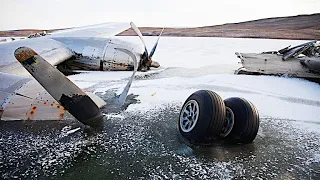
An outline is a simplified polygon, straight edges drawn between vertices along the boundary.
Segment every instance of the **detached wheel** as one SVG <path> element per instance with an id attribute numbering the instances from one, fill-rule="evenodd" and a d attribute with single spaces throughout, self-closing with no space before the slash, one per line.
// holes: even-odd
<path id="1" fill-rule="evenodd" d="M 232 97 L 225 100 L 224 101 L 226 108 L 226 118 L 223 129 L 220 136 L 227 138 L 226 139 L 236 143 L 251 143 L 255 138 L 257 134 L 259 127 L 259 115 L 257 110 L 255 106 L 250 102 L 245 99 L 236 97 Z"/>
<path id="2" fill-rule="evenodd" d="M 207 90 L 199 90 L 194 93 L 188 97 L 183 106 L 180 112 L 178 124 L 179 130 L 183 137 L 192 143 L 206 142 L 209 140 L 213 139 L 219 135 L 222 129 L 225 117 L 225 106 L 223 101 L 219 95 L 211 91 Z"/>

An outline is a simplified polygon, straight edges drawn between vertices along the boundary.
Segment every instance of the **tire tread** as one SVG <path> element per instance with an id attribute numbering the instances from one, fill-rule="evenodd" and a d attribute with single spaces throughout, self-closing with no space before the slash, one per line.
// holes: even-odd
<path id="1" fill-rule="evenodd" d="M 225 104 L 235 112 L 233 113 L 238 113 L 235 117 L 235 124 L 232 130 L 228 136 L 226 138 L 232 141 L 239 143 L 251 143 L 255 138 L 257 134 L 259 127 L 259 115 L 257 110 L 255 106 L 249 101 L 243 98 L 233 97 L 234 98 L 229 98 L 225 100 Z M 235 108 L 239 108 L 240 109 L 235 109 Z"/>

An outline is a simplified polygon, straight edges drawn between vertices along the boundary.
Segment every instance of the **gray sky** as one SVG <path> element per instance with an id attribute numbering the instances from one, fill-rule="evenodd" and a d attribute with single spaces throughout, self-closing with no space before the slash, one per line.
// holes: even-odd
<path id="1" fill-rule="evenodd" d="M 19 29 L 31 28 L 44 29 L 72 27 L 103 23 L 104 22 L 123 22 L 132 21 L 138 26 L 183 27 L 213 25 L 227 23 L 238 22 L 263 18 L 295 15 L 304 14 L 320 13 L 320 0 L 222 0 L 218 1 L 212 0 L 111 0 L 89 0 L 87 1 L 79 0 L 0 0 L 0 30 Z"/>

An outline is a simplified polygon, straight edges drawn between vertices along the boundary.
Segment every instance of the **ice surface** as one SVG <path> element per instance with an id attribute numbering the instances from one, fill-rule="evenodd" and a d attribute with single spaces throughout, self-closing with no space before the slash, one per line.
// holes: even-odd
<path id="1" fill-rule="evenodd" d="M 153 59 L 160 62 L 162 70 L 154 70 L 148 73 L 154 75 L 154 78 L 142 78 L 146 75 L 140 72 L 136 75 L 136 79 L 133 83 L 130 92 L 139 96 L 140 104 L 130 105 L 127 111 L 147 111 L 151 109 L 155 109 L 169 103 L 180 103 L 181 105 L 188 96 L 195 91 L 201 89 L 208 89 L 216 92 L 224 99 L 229 97 L 238 96 L 246 98 L 255 104 L 259 111 L 261 117 L 272 117 L 294 121 L 313 122 L 320 125 L 320 88 L 319 84 L 300 79 L 269 76 L 259 76 L 237 75 L 232 74 L 240 65 L 238 64 L 239 60 L 233 53 L 237 51 L 242 52 L 260 52 L 264 51 L 277 50 L 289 45 L 295 45 L 304 41 L 280 40 L 247 39 L 211 38 L 182 38 L 164 37 L 160 39 L 159 46 L 155 54 Z M 132 72 L 94 72 L 84 74 L 76 75 L 69 77 L 82 88 L 96 87 L 91 89 L 97 92 L 103 92 L 110 89 L 116 89 L 119 94 Z M 150 47 L 157 38 L 154 37 L 148 37 L 146 42 Z M 137 37 L 121 37 L 127 40 L 139 43 Z"/>

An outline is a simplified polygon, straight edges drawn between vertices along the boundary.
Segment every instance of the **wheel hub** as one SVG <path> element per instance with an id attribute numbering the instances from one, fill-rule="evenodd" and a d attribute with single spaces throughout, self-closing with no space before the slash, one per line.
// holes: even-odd
<path id="1" fill-rule="evenodd" d="M 180 127 L 183 132 L 188 132 L 192 131 L 192 130 L 196 125 L 198 120 L 199 114 L 199 107 L 198 103 L 194 100 L 190 100 L 184 105 L 181 111 L 180 117 L 180 124 L 179 122 Z"/>
<path id="2" fill-rule="evenodd" d="M 225 137 L 230 133 L 233 127 L 234 123 L 234 114 L 232 110 L 228 107 L 226 107 L 226 118 L 224 123 L 223 128 L 220 134 L 220 136 Z"/>

